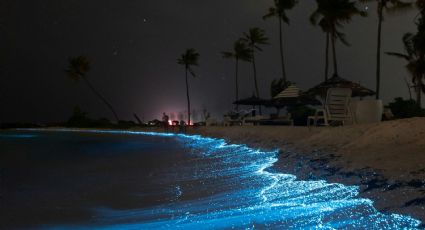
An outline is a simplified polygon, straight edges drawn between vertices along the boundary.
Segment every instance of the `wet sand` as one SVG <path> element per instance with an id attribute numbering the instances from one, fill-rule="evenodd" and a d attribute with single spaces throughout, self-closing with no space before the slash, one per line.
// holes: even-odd
<path id="1" fill-rule="evenodd" d="M 274 165 L 277 170 L 297 175 L 301 179 L 324 179 L 330 182 L 338 182 L 350 185 L 359 185 L 361 189 L 361 196 L 374 200 L 377 208 L 384 212 L 392 212 L 410 215 L 425 223 L 425 117 L 383 122 L 378 124 L 359 125 L 340 127 L 315 127 L 310 129 L 306 127 L 272 126 L 205 127 L 191 129 L 188 133 L 214 137 L 223 138 L 233 143 L 243 143 L 253 147 L 268 149 L 280 149 L 281 153 L 278 162 Z"/>

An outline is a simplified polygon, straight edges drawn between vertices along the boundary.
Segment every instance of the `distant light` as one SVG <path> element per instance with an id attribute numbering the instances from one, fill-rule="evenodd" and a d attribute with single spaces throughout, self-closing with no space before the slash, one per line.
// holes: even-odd
<path id="1" fill-rule="evenodd" d="M 365 10 L 368 11 L 369 7 L 370 6 L 365 6 Z"/>

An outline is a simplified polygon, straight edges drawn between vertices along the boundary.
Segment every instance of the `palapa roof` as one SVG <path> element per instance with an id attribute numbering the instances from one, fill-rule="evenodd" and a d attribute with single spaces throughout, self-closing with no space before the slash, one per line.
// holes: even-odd
<path id="1" fill-rule="evenodd" d="M 363 86 L 358 83 L 353 82 L 340 77 L 338 75 L 334 75 L 334 76 L 314 87 L 308 90 L 306 93 L 312 95 L 319 95 L 325 97 L 329 88 L 348 88 L 352 89 L 352 97 L 361 97 L 372 96 L 376 94 L 374 91 L 367 88 Z"/>
<path id="2" fill-rule="evenodd" d="M 300 96 L 301 90 L 296 86 L 292 84 L 292 85 L 289 86 L 273 98 L 273 99 L 288 98 L 295 98 Z"/>

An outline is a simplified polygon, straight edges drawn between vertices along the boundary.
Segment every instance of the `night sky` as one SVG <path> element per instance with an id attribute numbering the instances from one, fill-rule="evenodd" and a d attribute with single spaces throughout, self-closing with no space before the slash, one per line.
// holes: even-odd
<path id="1" fill-rule="evenodd" d="M 190 80 L 192 101 L 195 109 L 206 108 L 217 116 L 233 108 L 231 104 L 234 98 L 234 61 L 221 59 L 220 51 L 231 50 L 234 41 L 251 27 L 257 26 L 265 29 L 271 44 L 257 57 L 260 92 L 262 97 L 270 98 L 270 81 L 281 76 L 279 61 L 277 20 L 262 21 L 263 17 L 273 0 L 127 0 L 123 1 L 113 0 L 1 0 L 0 8 L 0 122 L 43 122 L 64 121 L 72 114 L 73 107 L 77 105 L 94 117 L 106 117 L 112 119 L 112 115 L 105 105 L 81 82 L 76 83 L 67 78 L 64 72 L 69 56 L 86 55 L 91 59 L 92 68 L 88 76 L 92 82 L 112 103 L 122 119 L 132 119 L 134 111 L 146 120 L 161 116 L 162 112 L 175 113 L 186 109 L 184 77 L 184 68 L 176 63 L 176 59 L 188 48 L 196 48 L 201 55 L 199 68 L 194 69 L 200 77 Z M 287 62 L 288 78 L 304 90 L 323 81 L 325 36 L 318 27 L 313 27 L 309 21 L 309 16 L 316 7 L 315 0 L 303 0 L 289 14 L 291 25 L 285 28 L 285 49 Z M 344 30 L 352 47 L 337 46 L 341 76 L 375 89 L 375 56 L 377 19 L 375 5 L 369 7 L 369 18 L 356 17 Z M 407 97 L 408 93 L 403 78 L 408 77 L 403 60 L 384 55 L 382 71 L 382 97 L 386 102 L 397 96 Z M 417 10 L 387 16 L 383 28 L 383 51 L 403 51 L 401 36 L 407 32 L 415 32 L 414 20 Z M 254 91 L 251 64 L 243 63 L 240 69 L 241 87 L 241 97 L 251 96 Z"/>

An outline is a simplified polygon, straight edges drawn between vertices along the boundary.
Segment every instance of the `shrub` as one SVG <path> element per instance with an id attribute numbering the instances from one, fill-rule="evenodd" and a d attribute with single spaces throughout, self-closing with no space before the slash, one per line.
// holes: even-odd
<path id="1" fill-rule="evenodd" d="M 298 107 L 294 107 L 288 108 L 288 112 L 291 113 L 292 118 L 294 121 L 294 125 L 300 126 L 304 126 L 307 125 L 307 120 L 308 116 L 310 116 L 314 115 L 315 111 L 315 110 L 307 106 L 296 106 Z"/>
<path id="2" fill-rule="evenodd" d="M 394 116 L 394 118 L 403 118 L 420 117 L 425 116 L 425 110 L 420 107 L 416 102 L 416 101 L 410 99 L 408 100 L 404 100 L 403 98 L 399 97 L 394 99 L 394 102 L 389 103 L 388 107 L 386 108 L 390 108 Z"/>

